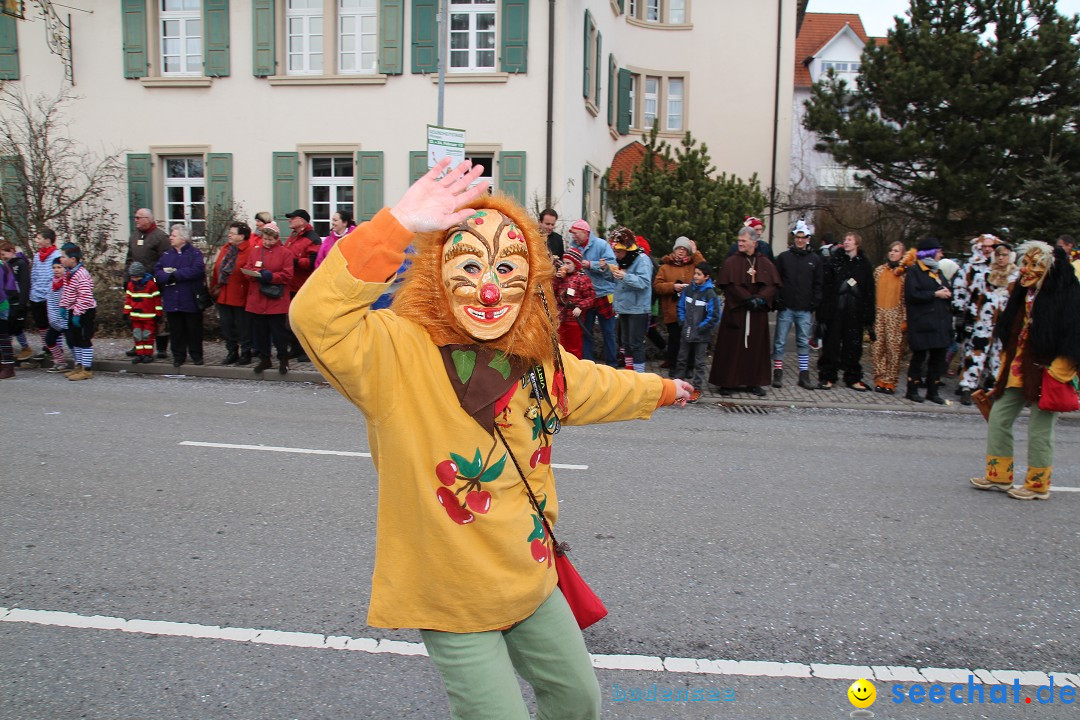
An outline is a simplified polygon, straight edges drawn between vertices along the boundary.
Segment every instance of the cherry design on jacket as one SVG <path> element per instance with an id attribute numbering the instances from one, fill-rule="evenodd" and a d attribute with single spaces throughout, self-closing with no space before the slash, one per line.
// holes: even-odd
<path id="1" fill-rule="evenodd" d="M 507 461 L 507 454 L 491 464 L 491 458 L 496 446 L 493 445 L 486 459 L 482 459 L 480 448 L 476 449 L 474 459 L 470 461 L 464 456 L 451 452 L 450 459 L 441 461 L 435 468 L 436 477 L 443 486 L 436 489 L 436 497 L 454 522 L 463 525 L 473 522 L 476 518 L 476 514 L 485 514 L 489 512 L 492 502 L 492 494 L 483 488 L 483 484 L 490 482 L 499 477 Z M 455 489 L 460 481 L 465 481 Z M 464 500 L 459 499 L 464 492 Z"/>
<path id="2" fill-rule="evenodd" d="M 552 563 L 552 550 L 549 544 L 549 535 L 540 516 L 535 512 L 530 515 L 533 522 L 533 530 L 526 540 L 530 543 L 530 549 L 533 559 L 538 563 L 542 564 L 546 562 L 549 567 Z M 546 496 L 539 501 L 539 511 L 543 514 L 547 499 Z"/>

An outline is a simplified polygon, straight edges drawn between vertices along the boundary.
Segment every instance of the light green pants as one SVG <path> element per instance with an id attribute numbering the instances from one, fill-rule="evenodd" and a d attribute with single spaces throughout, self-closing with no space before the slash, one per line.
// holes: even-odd
<path id="1" fill-rule="evenodd" d="M 987 479 L 993 482 L 1012 484 L 1013 479 L 1013 425 L 1027 402 L 1020 388 L 1007 388 L 994 403 L 988 421 L 987 458 Z M 1050 486 L 1053 462 L 1055 427 L 1058 413 L 1040 410 L 1036 405 L 1032 405 L 1028 433 L 1027 473 L 1024 486 L 1039 492 L 1046 492 Z"/>
<path id="2" fill-rule="evenodd" d="M 471 633 L 454 633 L 422 629 L 421 634 L 430 656 L 441 674 L 449 699 L 452 717 L 456 720 L 528 720 L 530 716 L 514 670 L 533 687 L 537 701 L 537 720 L 595 720 L 600 717 L 600 690 L 582 634 L 561 592 L 557 587 L 550 597 L 527 619 L 506 630 Z"/>

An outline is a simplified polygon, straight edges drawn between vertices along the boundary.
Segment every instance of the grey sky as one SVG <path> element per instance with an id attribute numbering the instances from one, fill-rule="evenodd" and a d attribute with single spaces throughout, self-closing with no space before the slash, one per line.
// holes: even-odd
<path id="1" fill-rule="evenodd" d="M 858 13 L 869 36 L 884 36 L 894 23 L 893 18 L 898 15 L 903 17 L 910 6 L 909 0 L 809 0 L 808 12 L 846 13 Z M 1080 0 L 1058 0 L 1058 10 L 1064 14 L 1080 14 Z"/>

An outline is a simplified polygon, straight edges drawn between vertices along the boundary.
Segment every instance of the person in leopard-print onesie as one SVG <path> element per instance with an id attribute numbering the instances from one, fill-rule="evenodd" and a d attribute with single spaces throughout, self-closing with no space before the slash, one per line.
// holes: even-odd
<path id="1" fill-rule="evenodd" d="M 900 363 L 905 342 L 904 327 L 906 320 L 906 306 L 904 300 L 904 275 L 907 268 L 901 261 L 904 255 L 904 244 L 897 241 L 889 244 L 887 262 L 875 268 L 874 277 L 876 293 L 875 338 L 871 346 L 874 377 L 874 391 L 885 394 L 894 394 L 899 379 Z"/>
<path id="2" fill-rule="evenodd" d="M 987 272 L 976 275 L 969 293 L 969 298 L 965 316 L 972 318 L 973 323 L 964 359 L 960 384 L 964 392 L 961 396 L 961 404 L 971 405 L 970 393 L 998 375 L 1000 368 L 1000 341 L 993 338 L 993 330 L 998 316 L 1004 308 L 1019 271 L 1013 261 L 1013 253 L 1008 243 L 1000 242 L 994 246 L 993 262 Z"/>

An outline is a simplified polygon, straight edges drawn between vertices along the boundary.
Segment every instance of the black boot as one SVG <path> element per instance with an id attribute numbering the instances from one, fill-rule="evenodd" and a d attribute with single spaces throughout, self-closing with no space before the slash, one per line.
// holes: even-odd
<path id="1" fill-rule="evenodd" d="M 772 384 L 771 382 L 773 388 L 782 388 L 782 382 L 783 372 L 782 368 L 774 368 L 772 374 Z"/>
<path id="2" fill-rule="evenodd" d="M 972 405 L 971 391 L 965 388 L 961 388 L 959 395 L 961 405 L 968 406 Z"/>
<path id="3" fill-rule="evenodd" d="M 236 349 L 229 351 L 227 355 L 221 364 L 225 366 L 236 364 L 239 359 L 239 355 Z"/>
<path id="4" fill-rule="evenodd" d="M 283 356 L 279 358 L 278 372 L 282 375 L 286 374 L 289 369 L 289 362 L 287 357 Z"/>
<path id="5" fill-rule="evenodd" d="M 798 382 L 798 386 L 804 389 L 811 390 L 816 389 L 816 386 L 811 382 L 808 370 L 799 371 Z"/>
<path id="6" fill-rule="evenodd" d="M 940 387 L 938 383 L 934 381 L 928 382 L 928 387 L 925 399 L 939 405 L 945 405 L 946 403 L 945 399 L 940 396 Z"/>
<path id="7" fill-rule="evenodd" d="M 907 380 L 907 390 L 905 396 L 906 399 L 918 403 L 924 402 L 924 399 L 918 394 L 918 390 L 921 384 L 920 380 L 913 379 L 909 377 Z"/>
<path id="8" fill-rule="evenodd" d="M 257 363 L 253 369 L 256 374 L 260 374 L 264 371 L 272 366 L 272 362 L 268 356 L 262 356 Z"/>
<path id="9" fill-rule="evenodd" d="M 236 364 L 239 366 L 244 366 L 249 365 L 252 361 L 252 356 L 250 351 L 242 351 L 239 358 Z"/>

